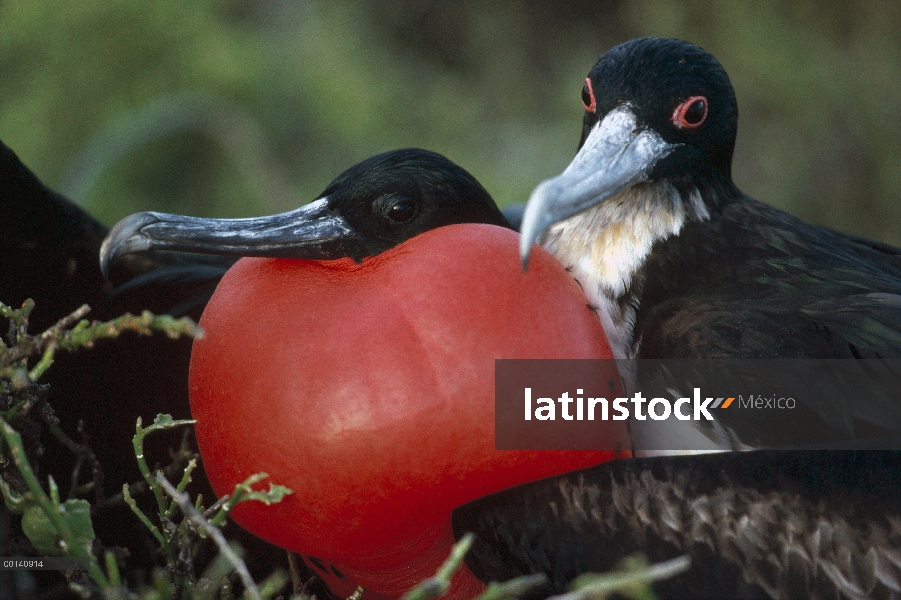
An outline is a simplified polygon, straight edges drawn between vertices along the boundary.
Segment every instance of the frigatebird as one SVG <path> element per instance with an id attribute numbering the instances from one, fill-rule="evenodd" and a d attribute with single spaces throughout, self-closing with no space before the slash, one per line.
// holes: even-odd
<path id="1" fill-rule="evenodd" d="M 218 281 L 234 260 L 153 252 L 118 261 L 108 281 L 101 272 L 97 257 L 108 229 L 81 208 L 46 186 L 0 141 L 0 262 L 4 271 L 0 281 L 0 301 L 17 308 L 28 297 L 36 302 L 29 319 L 29 332 L 37 334 L 85 303 L 92 309 L 87 318 L 108 320 L 129 312 L 139 315 L 143 310 L 198 319 Z M 96 535 L 107 545 L 129 548 L 131 566 L 153 564 L 145 529 L 137 525 L 130 509 L 121 502 L 105 502 L 120 491 L 123 484 L 142 481 L 134 456 L 129 450 L 138 416 L 150 421 L 159 412 L 190 418 L 186 376 L 191 350 L 191 339 L 170 340 L 163 336 L 142 337 L 126 334 L 116 341 L 101 341 L 90 350 L 59 352 L 39 383 L 49 385 L 49 405 L 60 426 L 74 440 L 92 451 L 77 455 L 33 426 L 24 429 L 26 444 L 40 454 L 34 465 L 41 480 L 51 474 L 65 495 L 70 487 L 90 483 Z M 271 572 L 271 564 L 284 556 L 283 551 L 234 528 L 243 546 L 253 549 L 251 568 L 261 577 Z M 157 455 L 157 448 L 178 448 L 182 432 L 163 432 L 148 449 L 160 461 L 168 455 Z M 4 536 L 8 551 L 16 551 L 15 542 Z M 200 489 L 209 499 L 208 484 L 200 483 Z M 53 586 L 59 580 L 49 579 L 40 583 Z M 82 465 L 74 477 L 76 463 Z"/>
<path id="2" fill-rule="evenodd" d="M 606 52 L 589 72 L 581 92 L 585 111 L 578 154 L 562 174 L 541 183 L 533 192 L 522 220 L 521 254 L 525 263 L 534 241 L 539 241 L 563 263 L 580 283 L 604 325 L 616 357 L 623 359 L 901 359 L 901 248 L 814 225 L 741 193 L 730 177 L 738 114 L 734 90 L 722 65 L 707 51 L 682 40 L 643 38 L 624 43 Z M 681 449 L 683 445 L 699 448 L 743 449 L 785 446 L 786 433 L 773 425 L 753 424 L 736 412 L 720 414 L 723 427 L 698 436 L 696 424 L 660 429 L 643 424 L 635 439 L 639 450 Z M 830 434 L 876 427 L 886 436 L 901 433 L 901 405 L 896 396 L 859 402 L 851 392 L 839 403 L 807 403 L 804 408 Z M 676 378 L 661 386 L 685 394 L 692 386 L 685 378 Z M 774 384 L 763 381 L 756 387 L 766 390 Z"/>
<path id="3" fill-rule="evenodd" d="M 581 92 L 585 110 L 579 152 L 563 173 L 538 185 L 531 196 L 522 221 L 521 255 L 526 262 L 533 243 L 539 241 L 571 271 L 595 307 L 619 358 L 901 358 L 901 248 L 813 225 L 741 193 L 730 178 L 738 112 L 734 91 L 723 67 L 712 55 L 687 41 L 641 37 L 607 51 L 592 68 Z"/>
<path id="4" fill-rule="evenodd" d="M 31 331 L 42 330 L 86 302 L 92 307 L 91 318 L 109 319 L 128 311 L 136 314 L 143 310 L 198 318 L 218 281 L 235 258 L 167 252 L 175 249 L 160 243 L 166 251 L 124 255 L 122 246 L 106 257 L 102 270 L 97 258 L 108 229 L 66 198 L 44 186 L 7 146 L 0 143 L 0 225 L 3 229 L 0 256 L 4 277 L 0 279 L 0 300 L 15 307 L 30 296 L 37 306 L 30 318 Z M 107 467 L 108 485 L 115 489 L 123 483 L 141 479 L 133 460 L 121 449 L 129 447 L 136 416 L 150 418 L 161 412 L 187 418 L 189 414 L 186 390 L 190 342 L 126 336 L 114 343 L 101 343 L 91 351 L 60 355 L 46 377 L 53 390 L 55 411 L 64 423 L 85 422 L 85 431 L 100 462 Z M 346 197 L 348 223 L 359 223 L 360 248 L 352 253 L 356 257 L 377 253 L 427 229 L 454 222 L 484 222 L 510 227 L 490 196 L 474 178 L 440 155 L 420 150 L 403 150 L 378 155 L 342 173 L 319 196 Z M 67 480 L 74 459 L 62 452 L 45 463 L 60 466 L 52 471 L 57 480 Z M 310 215 L 312 204 L 293 213 Z M 393 171 L 395 178 L 379 179 L 387 171 Z M 461 199 L 457 202 L 438 202 L 441 198 Z M 54 445 L 48 445 L 45 452 L 55 453 Z"/>
<path id="5" fill-rule="evenodd" d="M 901 358 L 901 250 L 886 244 L 812 225 L 742 194 L 730 178 L 737 119 L 735 95 L 723 67 L 708 52 L 681 40 L 645 38 L 627 42 L 605 53 L 590 72 L 581 93 L 585 114 L 579 152 L 564 173 L 536 187 L 522 221 L 521 254 L 525 263 L 534 242 L 541 241 L 576 277 L 604 324 L 616 356 L 626 359 Z M 568 580 L 585 570 L 606 570 L 634 549 L 657 561 L 687 553 L 693 560 L 690 572 L 654 586 L 663 598 L 887 598 L 901 595 L 901 509 L 897 502 L 901 456 L 898 452 L 828 451 L 756 451 L 685 456 L 659 456 L 618 461 L 504 491 L 456 509 L 454 531 L 476 530 L 478 538 L 467 564 L 482 579 L 502 579 L 518 574 L 544 572 L 552 578 L 551 590 L 561 591 Z M 880 405 L 882 422 L 896 433 L 900 408 L 896 402 Z M 869 401 L 851 394 L 840 411 L 862 418 Z"/>
<path id="6" fill-rule="evenodd" d="M 0 279 L 0 300 L 16 308 L 27 298 L 33 298 L 36 307 L 29 317 L 30 332 L 38 333 L 85 303 L 92 308 L 91 318 L 110 319 L 129 311 L 138 315 L 142 310 L 199 317 L 203 305 L 232 261 L 156 254 L 121 261 L 113 274 L 113 282 L 132 281 L 119 292 L 102 274 L 96 258 L 108 229 L 66 198 L 47 188 L 7 147 L 0 142 L 0 226 L 3 232 L 0 253 L 3 275 Z M 141 476 L 126 452 L 137 415 L 167 412 L 188 417 L 185 366 L 189 361 L 190 340 L 139 339 L 126 335 L 116 343 L 101 343 L 92 351 L 60 354 L 43 380 L 51 384 L 56 416 L 73 426 L 82 420 L 93 450 L 107 468 L 107 485 L 114 489 Z M 58 482 L 68 480 L 74 459 L 68 452 L 47 443 L 45 462 Z"/>
<path id="7" fill-rule="evenodd" d="M 37 306 L 30 319 L 31 331 L 41 331 L 85 302 L 92 307 L 91 318 L 106 319 L 147 310 L 198 319 L 217 282 L 236 259 L 222 256 L 202 256 L 162 250 L 107 258 L 102 271 L 97 259 L 108 229 L 64 197 L 47 188 L 5 145 L 0 144 L 0 207 L 4 234 L 0 255 L 5 275 L 0 281 L 0 299 L 14 307 L 30 296 Z M 151 419 L 156 413 L 169 413 L 178 418 L 189 418 L 187 374 L 191 345 L 189 340 L 171 341 L 161 336 L 144 340 L 127 335 L 117 341 L 99 343 L 94 349 L 71 354 L 61 353 L 43 379 L 52 389 L 51 405 L 66 430 L 77 439 L 76 424 L 83 421 L 83 434 L 104 471 L 94 490 L 95 502 L 115 492 L 123 483 L 141 480 L 129 448 L 136 417 Z M 437 154 L 413 149 L 379 155 L 341 174 L 320 196 L 347 197 L 346 219 L 361 224 L 358 257 L 385 250 L 422 231 L 451 222 L 487 222 L 510 227 L 486 191 L 471 176 Z M 130 547 L 133 564 L 144 566 L 152 560 L 143 551 L 142 531 L 127 506 L 106 504 L 94 522 L 99 536 L 105 543 Z M 76 458 L 59 445 L 45 442 L 40 467 L 61 482 L 69 481 Z M 251 551 L 250 567 L 261 577 L 268 574 L 284 552 L 243 533 L 239 542 Z M 155 443 L 178 446 L 177 435 Z M 204 497 L 212 496 L 210 489 L 201 482 Z M 387 170 L 395 176 L 381 177 Z"/>

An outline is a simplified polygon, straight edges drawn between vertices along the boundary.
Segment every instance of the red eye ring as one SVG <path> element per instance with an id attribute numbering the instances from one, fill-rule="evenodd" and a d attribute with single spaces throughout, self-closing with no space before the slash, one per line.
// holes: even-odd
<path id="1" fill-rule="evenodd" d="M 582 100 L 585 110 L 589 112 L 596 112 L 596 100 L 593 91 L 590 78 L 586 77 L 582 92 Z"/>
<path id="2" fill-rule="evenodd" d="M 675 110 L 672 117 L 673 124 L 678 128 L 684 128 L 693 129 L 699 127 L 706 119 L 708 112 L 708 102 L 706 98 L 702 96 L 692 96 L 680 104 Z"/>

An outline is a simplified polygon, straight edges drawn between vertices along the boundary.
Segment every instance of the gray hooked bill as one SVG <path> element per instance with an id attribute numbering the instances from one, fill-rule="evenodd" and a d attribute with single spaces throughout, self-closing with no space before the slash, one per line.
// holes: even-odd
<path id="1" fill-rule="evenodd" d="M 294 210 L 270 216 L 236 219 L 211 219 L 152 212 L 138 213 L 125 218 L 114 226 L 101 246 L 100 259 L 102 272 L 107 275 L 112 264 L 121 256 L 151 250 L 165 250 L 233 256 L 256 256 L 326 260 L 347 256 L 347 246 L 357 237 L 357 233 L 337 210 L 331 209 L 326 196 Z"/>
<path id="2" fill-rule="evenodd" d="M 621 105 L 611 111 L 594 126 L 578 153 L 563 173 L 539 184 L 532 193 L 524 213 L 521 229 L 520 254 L 525 270 L 532 246 L 550 226 L 590 208 L 647 179 L 655 164 L 670 153 L 676 146 L 664 141 L 654 130 L 640 126 L 632 109 L 627 105 Z"/>

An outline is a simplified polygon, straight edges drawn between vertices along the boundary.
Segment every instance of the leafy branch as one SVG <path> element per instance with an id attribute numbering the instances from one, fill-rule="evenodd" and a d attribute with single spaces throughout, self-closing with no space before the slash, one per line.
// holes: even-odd
<path id="1" fill-rule="evenodd" d="M 20 435 L 7 422 L 0 420 L 0 432 L 19 472 L 23 478 L 28 491 L 19 495 L 4 479 L 0 479 L 0 486 L 6 505 L 12 512 L 22 515 L 22 527 L 36 549 L 46 555 L 70 557 L 85 565 L 92 579 L 102 587 L 110 587 L 109 580 L 100 567 L 91 550 L 95 536 L 90 516 L 90 505 L 86 500 L 70 499 L 61 504 L 57 487 L 53 479 L 49 478 L 50 496 L 44 492 L 26 456 Z"/>
<path id="2" fill-rule="evenodd" d="M 34 302 L 28 298 L 20 309 L 14 309 L 0 302 L 0 316 L 10 319 L 10 347 L 0 339 L 0 377 L 9 381 L 13 391 L 20 390 L 37 381 L 52 364 L 58 349 L 70 351 L 80 348 L 91 348 L 97 340 L 118 337 L 123 331 L 132 331 L 142 335 L 150 335 L 154 331 L 161 331 L 171 338 L 176 339 L 182 336 L 189 336 L 198 339 L 203 337 L 203 330 L 188 318 L 176 319 L 168 315 L 155 315 L 147 310 L 138 316 L 126 314 L 106 322 L 95 321 L 91 322 L 84 319 L 90 310 L 87 305 L 83 305 L 37 336 L 28 335 L 28 318 L 34 307 Z M 32 369 L 27 369 L 27 358 L 40 354 L 40 359 Z"/>
<path id="3" fill-rule="evenodd" d="M 70 588 L 84 598 L 95 597 L 98 590 L 108 599 L 153 598 L 157 600 L 211 600 L 225 590 L 223 584 L 235 568 L 242 574 L 246 592 L 256 600 L 267 600 L 285 585 L 287 575 L 277 570 L 258 588 L 249 577 L 246 567 L 218 530 L 201 515 L 201 498 L 192 506 L 185 491 L 197 466 L 196 458 L 184 449 L 175 457 L 178 485 L 172 486 L 160 471 L 153 475 L 144 456 L 144 440 L 149 433 L 193 424 L 193 420 L 174 420 L 170 415 L 160 415 L 145 429 L 138 418 L 133 446 L 139 469 L 156 502 L 160 526 L 154 524 L 139 507 L 133 496 L 142 485 L 124 486 L 121 497 L 153 535 L 166 556 L 168 575 L 154 574 L 155 589 L 137 594 L 125 589 L 114 552 L 106 551 L 95 555 L 96 537 L 91 519 L 92 507 L 88 500 L 71 498 L 62 503 L 55 480 L 48 476 L 48 494 L 41 485 L 30 462 L 21 434 L 11 425 L 34 432 L 43 420 L 55 437 L 78 457 L 71 494 L 101 487 L 97 485 L 77 486 L 77 471 L 85 459 L 99 471 L 99 465 L 87 444 L 76 443 L 63 431 L 46 400 L 50 386 L 35 383 L 52 364 L 56 351 L 91 347 L 99 339 L 118 337 L 125 330 L 147 335 L 160 330 L 172 338 L 183 336 L 202 337 L 201 329 L 189 319 L 175 319 L 145 312 L 138 316 L 127 314 L 107 322 L 83 320 L 89 309 L 85 304 L 36 337 L 28 334 L 28 319 L 35 304 L 29 299 L 18 310 L 0 303 L 0 315 L 10 320 L 9 336 L 0 342 L 0 451 L 0 490 L 10 511 L 22 515 L 21 528 L 36 551 L 47 556 L 60 556 L 73 560 L 73 568 L 86 570 L 90 580 L 76 573 L 70 576 Z M 251 489 L 266 476 L 258 474 L 236 487 L 235 493 L 216 502 L 210 510 L 216 524 L 222 525 L 229 510 L 245 499 L 276 503 L 291 491 L 271 484 L 268 492 Z M 198 540 L 210 536 L 220 545 L 220 557 L 213 560 L 199 580 L 193 576 L 192 556 L 196 554 Z M 40 408 L 40 420 L 29 416 L 35 406 Z M 116 502 L 98 495 L 98 505 Z M 29 370 L 29 358 L 40 355 L 38 362 Z M 14 462 L 18 476 L 5 467 Z"/>
<path id="4" fill-rule="evenodd" d="M 236 550 L 229 545 L 219 529 L 224 524 L 227 513 L 240 502 L 250 500 L 263 502 L 268 505 L 280 501 L 293 491 L 283 486 L 270 484 L 269 491 L 255 491 L 251 487 L 269 476 L 265 473 L 255 474 L 237 486 L 231 495 L 222 498 L 205 512 L 216 515 L 209 520 L 204 516 L 199 497 L 194 505 L 185 491 L 191 480 L 191 474 L 197 465 L 196 460 L 189 461 L 177 486 L 173 486 L 159 470 L 152 475 L 144 457 L 144 440 L 149 433 L 194 424 L 194 420 L 175 420 L 169 415 L 158 415 L 151 426 L 144 428 L 139 417 L 132 445 L 140 470 L 156 501 L 160 523 L 169 535 L 165 535 L 138 506 L 129 491 L 129 486 L 123 486 L 123 496 L 127 504 L 157 540 L 167 557 L 167 569 L 172 575 L 172 586 L 177 590 L 196 591 L 201 597 L 212 596 L 219 583 L 228 573 L 226 563 L 239 574 L 247 595 L 253 600 L 264 600 L 270 598 L 288 582 L 288 575 L 278 569 L 257 588 L 246 566 Z M 217 545 L 224 561 L 214 562 L 198 581 L 184 574 L 191 569 L 182 564 L 182 556 L 189 556 L 198 537 L 211 537 Z M 181 512 L 183 519 L 179 525 L 174 522 L 177 512 Z M 176 541 L 181 550 L 177 553 L 172 541 Z M 173 500 L 166 503 L 166 495 Z"/>

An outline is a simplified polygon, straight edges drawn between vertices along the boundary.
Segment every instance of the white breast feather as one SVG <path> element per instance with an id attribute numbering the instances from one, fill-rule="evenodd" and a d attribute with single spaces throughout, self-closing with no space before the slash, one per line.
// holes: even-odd
<path id="1" fill-rule="evenodd" d="M 687 218 L 706 221 L 710 215 L 698 192 L 693 190 L 686 204 L 672 183 L 661 181 L 636 185 L 575 216 L 551 226 L 541 242 L 570 272 L 579 283 L 600 318 L 616 359 L 633 358 L 639 346 L 632 343 L 636 306 L 621 302 L 632 289 L 634 275 L 644 263 L 655 242 L 679 233 Z"/>

